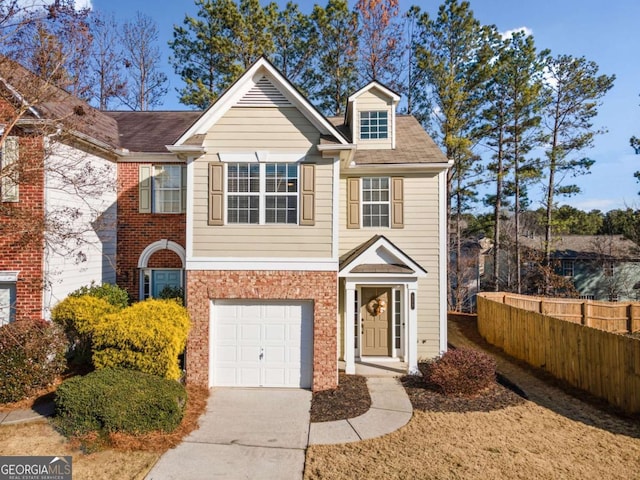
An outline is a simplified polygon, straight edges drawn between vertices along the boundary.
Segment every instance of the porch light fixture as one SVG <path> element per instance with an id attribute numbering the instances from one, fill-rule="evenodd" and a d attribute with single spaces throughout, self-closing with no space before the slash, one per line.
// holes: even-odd
<path id="1" fill-rule="evenodd" d="M 370 314 L 374 316 L 378 316 L 386 311 L 387 302 L 385 300 L 377 298 L 373 298 L 367 305 L 367 309 Z"/>
<path id="2" fill-rule="evenodd" d="M 415 292 L 411 292 L 410 297 L 410 306 L 411 310 L 415 310 Z"/>

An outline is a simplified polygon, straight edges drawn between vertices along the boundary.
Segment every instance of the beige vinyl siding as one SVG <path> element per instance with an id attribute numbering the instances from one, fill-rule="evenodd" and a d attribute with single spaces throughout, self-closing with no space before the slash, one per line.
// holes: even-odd
<path id="1" fill-rule="evenodd" d="M 307 119 L 294 108 L 232 108 L 208 133 L 205 140 L 207 154 L 195 162 L 194 184 L 193 239 L 193 257 L 238 258 L 250 258 L 254 257 L 275 258 L 281 257 L 292 258 L 326 259 L 332 257 L 332 234 L 333 164 L 314 153 L 320 134 Z M 277 153 L 307 152 L 306 162 L 316 163 L 315 206 L 315 222 L 314 226 L 288 225 L 235 225 L 211 226 L 207 225 L 208 213 L 208 162 L 219 162 L 218 153 L 252 153 L 257 151 L 268 151 L 270 160 L 277 161 Z"/>
<path id="2" fill-rule="evenodd" d="M 365 92 L 356 99 L 356 107 L 357 111 L 356 116 L 355 133 L 354 138 L 357 138 L 358 149 L 392 149 L 392 100 L 374 88 Z M 388 139 L 364 140 L 360 139 L 360 112 L 367 111 L 383 111 L 387 111 L 388 127 Z"/>
<path id="3" fill-rule="evenodd" d="M 346 191 L 347 177 L 342 177 L 340 183 L 340 227 L 339 254 L 342 255 L 377 234 L 383 235 L 428 271 L 426 278 L 419 280 L 417 305 L 418 311 L 418 358 L 431 358 L 439 354 L 439 265 L 438 178 L 436 174 L 409 174 L 404 176 L 404 229 L 380 228 L 347 229 Z"/>
<path id="4" fill-rule="evenodd" d="M 210 152 L 243 152 L 261 150 L 284 152 L 290 151 L 316 153 L 315 145 L 319 143 L 320 135 L 318 131 L 300 111 L 293 107 L 233 107 L 211 128 L 204 140 L 204 147 Z"/>

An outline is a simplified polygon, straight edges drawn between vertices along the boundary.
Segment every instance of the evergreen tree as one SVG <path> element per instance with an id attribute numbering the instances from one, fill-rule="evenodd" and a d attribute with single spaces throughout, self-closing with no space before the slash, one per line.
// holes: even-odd
<path id="1" fill-rule="evenodd" d="M 594 129 L 593 122 L 601 98 L 612 88 L 615 76 L 598 75 L 598 66 L 594 62 L 588 61 L 583 57 L 577 58 L 567 55 L 560 55 L 556 57 L 547 57 L 545 64 L 546 75 L 545 88 L 546 101 L 545 114 L 545 124 L 548 134 L 548 148 L 546 152 L 547 161 L 545 166 L 547 173 L 546 198 L 545 247 L 545 259 L 548 264 L 551 260 L 551 241 L 552 237 L 554 204 L 557 196 L 567 196 L 581 192 L 577 185 L 562 185 L 567 175 L 574 176 L 587 173 L 595 161 L 588 158 L 576 158 L 572 156 L 592 146 L 595 135 L 604 131 Z"/>

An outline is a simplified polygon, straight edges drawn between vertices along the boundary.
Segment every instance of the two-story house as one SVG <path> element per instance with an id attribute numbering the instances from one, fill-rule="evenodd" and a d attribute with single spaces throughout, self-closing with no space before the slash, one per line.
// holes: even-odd
<path id="1" fill-rule="evenodd" d="M 253 65 L 205 112 L 111 112 L 119 127 L 118 284 L 127 287 L 134 298 L 154 297 L 166 286 L 183 286 L 192 321 L 186 356 L 187 380 L 204 385 L 298 387 L 319 390 L 336 387 L 339 360 L 343 360 L 347 373 L 354 373 L 356 360 L 403 361 L 414 371 L 420 358 L 430 358 L 446 350 L 446 172 L 451 165 L 413 116 L 397 115 L 398 95 L 375 81 L 350 96 L 345 117 L 326 118 L 264 57 Z"/>
<path id="2" fill-rule="evenodd" d="M 23 93 L 40 80 L 18 65 L 0 73 L 2 125 L 10 131 L 2 147 L 2 201 L 3 225 L 0 260 L 0 308 L 3 323 L 18 318 L 47 316 L 49 308 L 71 291 L 90 282 L 114 282 L 127 289 L 134 300 L 158 296 L 165 287 L 183 287 L 193 323 L 186 352 L 187 380 L 203 385 L 297 387 L 321 390 L 336 386 L 340 360 L 347 373 L 354 373 L 357 360 L 401 362 L 414 371 L 420 358 L 430 358 L 446 350 L 446 171 L 451 165 L 414 117 L 396 114 L 400 96 L 375 81 L 350 96 L 345 117 L 325 118 L 267 59 L 259 59 L 205 112 L 99 112 L 60 89 L 44 84 L 45 97 L 31 99 Z M 22 232 L 7 227 L 9 219 L 28 217 L 41 222 L 43 229 L 27 244 L 20 241 Z M 10 121 L 11 108 L 25 108 L 17 123 Z M 12 169 L 15 163 L 32 166 L 23 171 Z"/>
<path id="3" fill-rule="evenodd" d="M 115 121 L 64 91 L 55 87 L 16 63 L 0 57 L 0 133 L 3 139 L 0 149 L 0 326 L 16 319 L 33 318 L 48 318 L 51 306 L 79 287 L 94 282 L 115 282 L 116 149 L 118 145 L 117 126 Z"/>

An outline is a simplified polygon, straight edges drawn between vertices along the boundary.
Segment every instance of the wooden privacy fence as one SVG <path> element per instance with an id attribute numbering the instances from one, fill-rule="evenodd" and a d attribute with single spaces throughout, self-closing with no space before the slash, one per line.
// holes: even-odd
<path id="1" fill-rule="evenodd" d="M 481 294 L 485 298 L 526 310 L 539 313 L 560 319 L 610 332 L 621 333 L 633 333 L 640 332 L 640 303 L 599 302 L 586 300 L 538 297 L 499 292 L 493 293 L 486 292 Z"/>
<path id="2" fill-rule="evenodd" d="M 536 367 L 544 369 L 556 377 L 589 392 L 630 413 L 640 413 L 640 339 L 607 332 L 573 322 L 564 320 L 504 303 L 499 299 L 506 294 L 480 293 L 478 297 L 478 331 L 490 343 L 501 348 L 508 354 Z"/>

